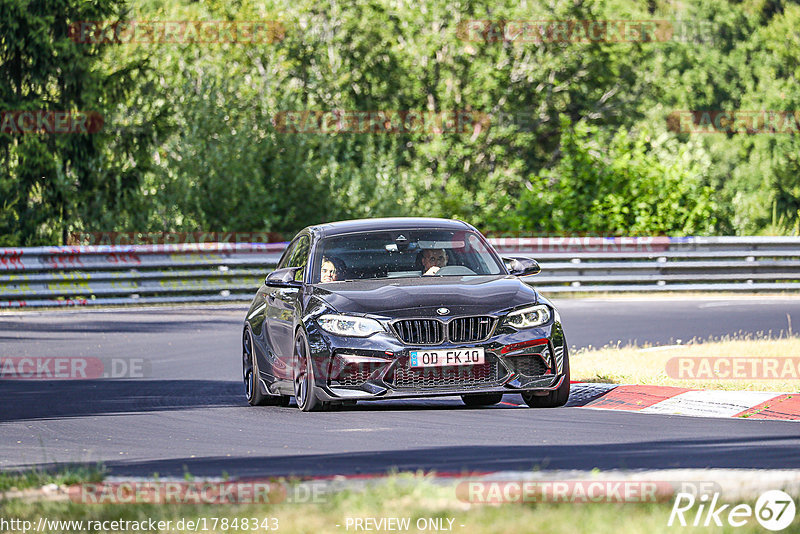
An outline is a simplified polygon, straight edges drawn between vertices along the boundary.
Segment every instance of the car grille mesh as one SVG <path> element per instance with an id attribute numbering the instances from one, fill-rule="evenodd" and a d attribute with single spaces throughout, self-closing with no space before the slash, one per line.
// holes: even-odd
<path id="1" fill-rule="evenodd" d="M 427 345 L 440 344 L 445 341 L 445 326 L 442 321 L 435 319 L 406 319 L 397 321 L 393 324 L 394 330 L 403 342 L 408 344 Z M 447 325 L 447 337 L 450 342 L 458 343 L 483 341 L 489 337 L 494 327 L 495 319 L 487 316 L 453 318 Z"/>
<path id="2" fill-rule="evenodd" d="M 371 363 L 360 363 L 347 365 L 339 374 L 335 379 L 340 386 L 351 387 L 356 387 L 364 385 L 374 373 L 385 364 Z"/>
<path id="3" fill-rule="evenodd" d="M 338 380 L 342 386 L 353 387 L 363 385 L 369 378 L 371 374 L 371 369 L 368 367 L 355 367 L 345 374 Z"/>
<path id="4" fill-rule="evenodd" d="M 441 344 L 444 340 L 444 329 L 443 325 L 440 321 L 432 319 L 410 319 L 406 320 L 401 320 L 394 323 L 394 328 L 400 339 L 406 343 L 423 345 L 432 344 Z"/>
<path id="5" fill-rule="evenodd" d="M 459 389 L 473 387 L 483 387 L 495 385 L 506 375 L 501 371 L 499 362 L 495 356 L 487 353 L 484 364 L 467 366 L 427 367 L 415 368 L 409 367 L 407 357 L 400 361 L 389 381 L 392 386 L 398 389 Z"/>
<path id="6" fill-rule="evenodd" d="M 545 374 L 547 367 L 541 356 L 537 355 L 521 355 L 508 358 L 512 372 L 513 372 L 524 377 L 539 377 Z"/>
<path id="7" fill-rule="evenodd" d="M 494 323 L 494 319 L 490 317 L 475 316 L 475 317 L 454 318 L 448 325 L 448 337 L 451 342 L 475 342 L 484 340 L 491 334 Z"/>

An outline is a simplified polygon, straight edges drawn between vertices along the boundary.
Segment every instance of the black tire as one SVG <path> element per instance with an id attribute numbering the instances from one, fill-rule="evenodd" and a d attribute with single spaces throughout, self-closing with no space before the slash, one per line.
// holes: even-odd
<path id="1" fill-rule="evenodd" d="M 475 394 L 461 395 L 462 400 L 466 406 L 473 407 L 487 406 L 494 405 L 502 401 L 503 393 L 488 393 L 486 394 Z"/>
<path id="2" fill-rule="evenodd" d="M 560 387 L 544 396 L 538 396 L 531 392 L 523 392 L 522 397 L 524 401 L 529 407 L 536 408 L 551 408 L 563 406 L 567 403 L 570 391 L 570 381 L 569 358 L 567 346 L 564 344 L 564 351 L 563 364 L 565 372 L 563 381 Z"/>
<path id="3" fill-rule="evenodd" d="M 245 394 L 249 404 L 253 406 L 264 406 L 268 405 L 277 406 L 288 406 L 290 400 L 289 396 L 281 395 L 275 396 L 264 394 L 261 390 L 259 377 L 258 364 L 253 347 L 252 332 L 248 328 L 244 330 L 243 339 L 243 378 L 245 389 Z"/>
<path id="4" fill-rule="evenodd" d="M 267 400 L 266 395 L 262 394 L 258 378 L 259 374 L 256 359 L 254 353 L 252 337 L 250 330 L 246 328 L 243 333 L 242 347 L 243 347 L 242 363 L 243 367 L 243 380 L 245 388 L 245 393 L 248 403 L 252 406 L 264 405 Z"/>
<path id="5" fill-rule="evenodd" d="M 323 403 L 317 398 L 313 388 L 314 380 L 314 370 L 311 360 L 309 347 L 304 333 L 301 329 L 295 337 L 294 350 L 294 376 L 293 378 L 296 404 L 301 411 L 305 412 L 318 411 L 323 408 Z"/>

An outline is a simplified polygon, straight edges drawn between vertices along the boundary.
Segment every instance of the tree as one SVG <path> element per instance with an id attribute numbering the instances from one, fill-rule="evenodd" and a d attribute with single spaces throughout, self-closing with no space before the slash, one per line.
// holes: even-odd
<path id="1" fill-rule="evenodd" d="M 129 99 L 140 89 L 136 80 L 146 68 L 146 61 L 129 62 L 107 70 L 101 59 L 107 45 L 90 39 L 70 38 L 70 25 L 84 21 L 115 21 L 123 18 L 125 4 L 119 0 L 84 2 L 77 0 L 2 0 L 0 7 L 0 108 L 7 117 L 18 111 L 33 112 L 37 117 L 46 112 L 69 112 L 74 117 L 90 113 L 88 133 L 19 133 L 9 127 L 0 133 L 0 191 L 4 194 L 0 203 L 0 226 L 6 243 L 30 245 L 61 243 L 69 231 L 88 220 L 118 222 L 126 211 L 126 200 L 137 193 L 143 175 L 147 171 L 153 133 L 161 128 L 159 119 L 148 116 L 141 129 L 120 128 L 113 121 L 114 114 L 131 109 Z"/>
<path id="2" fill-rule="evenodd" d="M 568 118 L 562 118 L 561 158 L 556 166 L 531 177 L 528 188 L 520 196 L 519 203 L 507 220 L 507 227 L 535 235 L 540 234 L 563 235 L 573 233 L 596 235 L 700 235 L 714 231 L 716 206 L 712 199 L 713 190 L 704 184 L 710 157 L 698 143 L 680 143 L 671 133 L 643 130 L 630 133 L 621 129 L 612 135 L 601 132 L 597 127 L 580 122 L 573 127 Z"/>

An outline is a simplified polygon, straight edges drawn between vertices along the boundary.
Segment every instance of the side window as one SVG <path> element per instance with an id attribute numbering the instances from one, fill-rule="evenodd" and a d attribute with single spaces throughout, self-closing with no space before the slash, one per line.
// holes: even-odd
<path id="1" fill-rule="evenodd" d="M 298 270 L 295 276 L 295 280 L 302 281 L 304 276 L 306 266 L 309 257 L 310 243 L 308 236 L 302 236 L 297 241 L 293 249 L 288 256 L 289 258 L 286 267 L 303 267 L 302 269 Z"/>
<path id="2" fill-rule="evenodd" d="M 294 252 L 297 248 L 298 244 L 300 240 L 299 239 L 289 244 L 289 245 L 284 252 L 277 266 L 277 269 L 281 269 L 285 268 L 289 266 L 288 264 Z"/>

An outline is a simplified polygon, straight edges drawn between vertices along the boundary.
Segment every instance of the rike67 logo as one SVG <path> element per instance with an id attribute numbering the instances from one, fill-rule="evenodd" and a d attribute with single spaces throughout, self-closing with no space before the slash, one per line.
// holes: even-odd
<path id="1" fill-rule="evenodd" d="M 729 504 L 720 504 L 720 493 L 715 493 L 711 496 L 704 494 L 699 496 L 689 493 L 677 493 L 673 507 L 668 520 L 668 526 L 678 525 L 683 526 L 699 526 L 708 527 L 712 525 L 722 527 L 726 521 L 730 527 L 740 527 L 746 525 L 753 517 L 764 528 L 771 531 L 779 531 L 788 527 L 795 518 L 796 509 L 794 501 L 791 496 L 781 490 L 770 490 L 760 495 L 753 508 L 747 504 L 740 504 L 733 506 Z"/>

